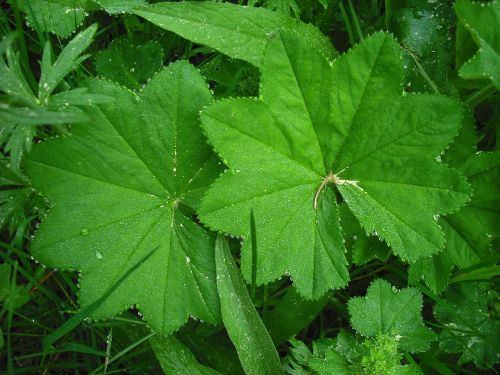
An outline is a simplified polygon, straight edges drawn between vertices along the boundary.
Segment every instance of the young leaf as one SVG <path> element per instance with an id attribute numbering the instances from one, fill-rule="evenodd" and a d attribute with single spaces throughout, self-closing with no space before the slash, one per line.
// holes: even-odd
<path id="1" fill-rule="evenodd" d="M 401 64 L 398 45 L 390 35 L 383 33 L 374 34 L 331 65 L 321 54 L 293 33 L 279 32 L 268 45 L 263 62 L 261 99 L 235 99 L 220 101 L 202 112 L 202 125 L 212 145 L 216 148 L 231 171 L 218 179 L 205 196 L 200 213 L 201 220 L 213 228 L 248 238 L 250 209 L 254 211 L 260 235 L 258 239 L 258 270 L 257 281 L 261 284 L 272 281 L 286 272 L 290 273 L 299 292 L 307 298 L 319 298 L 327 289 L 343 287 L 348 279 L 344 247 L 338 219 L 336 199 L 332 187 L 337 189 L 368 233 L 378 233 L 403 260 L 411 261 L 439 252 L 444 246 L 444 237 L 433 215 L 454 211 L 468 200 L 469 187 L 464 178 L 434 159 L 457 133 L 461 118 L 461 108 L 453 99 L 432 95 L 401 95 Z M 246 279 L 250 279 L 250 246 L 245 242 L 242 251 L 242 269 Z"/>
<path id="2" fill-rule="evenodd" d="M 402 354 L 398 352 L 398 341 L 393 337 L 389 337 L 385 335 L 379 335 L 374 339 L 368 339 L 363 342 L 360 348 L 363 354 L 354 361 L 350 361 L 339 352 L 337 348 L 331 347 L 325 354 L 323 358 L 312 358 L 309 362 L 309 366 L 321 375 L 356 375 L 360 374 L 367 375 L 422 375 L 422 373 L 416 365 L 401 365 Z"/>
<path id="3" fill-rule="evenodd" d="M 459 364 L 473 361 L 479 368 L 492 368 L 494 364 L 500 362 L 500 343 L 498 339 L 500 335 L 500 323 L 493 312 L 489 311 L 487 298 L 488 290 L 487 285 L 479 283 L 463 283 L 449 287 L 446 298 L 435 305 L 434 312 L 436 319 L 447 327 L 439 334 L 439 344 L 442 349 L 451 353 L 462 353 L 459 360 Z"/>
<path id="4" fill-rule="evenodd" d="M 397 290 L 386 281 L 378 278 L 370 286 L 365 297 L 354 297 L 349 300 L 348 307 L 351 318 L 351 324 L 354 329 L 363 336 L 374 337 L 383 334 L 396 339 L 400 348 L 405 351 L 418 352 L 425 351 L 429 348 L 430 342 L 436 339 L 434 332 L 423 325 L 421 312 L 422 306 L 422 297 L 417 289 L 409 288 Z"/>
<path id="5" fill-rule="evenodd" d="M 226 240 L 220 235 L 216 239 L 215 252 L 217 275 L 217 290 L 220 298 L 222 319 L 231 339 L 237 350 L 242 366 L 247 374 L 277 375 L 283 373 L 278 355 L 271 338 L 254 307 L 243 280 L 235 264 Z"/>
<path id="6" fill-rule="evenodd" d="M 215 283 L 215 262 L 213 256 L 214 237 L 197 225 L 191 217 L 206 187 L 219 172 L 217 162 L 201 133 L 198 122 L 198 110 L 212 100 L 205 82 L 196 69 L 183 61 L 171 65 L 155 76 L 139 97 L 124 89 L 106 82 L 96 81 L 91 85 L 95 91 L 116 98 L 116 103 L 88 108 L 88 113 L 94 123 L 74 126 L 72 136 L 36 145 L 26 164 L 26 169 L 35 187 L 48 197 L 53 204 L 50 214 L 42 224 L 32 245 L 33 254 L 41 261 L 55 267 L 81 270 L 81 303 L 84 308 L 97 300 L 133 264 L 153 248 L 158 247 L 157 251 L 132 275 L 92 314 L 92 318 L 106 318 L 136 303 L 152 328 L 165 336 L 180 327 L 190 314 L 213 324 L 221 319 Z"/>
<path id="7" fill-rule="evenodd" d="M 459 0 L 454 5 L 457 15 L 460 21 L 471 34 L 473 39 L 479 48 L 476 54 L 461 67 L 459 71 L 460 76 L 467 79 L 489 79 L 497 89 L 500 89 L 500 30 L 498 26 L 500 23 L 500 2 L 496 0 L 488 3 L 473 2 L 466 0 Z"/>
<path id="8" fill-rule="evenodd" d="M 142 84 L 144 84 L 162 67 L 164 53 L 159 43 L 152 41 L 142 44 L 134 44 L 125 38 L 112 41 L 108 48 L 100 52 L 96 58 L 96 69 L 99 74 L 131 89 L 140 89 Z"/>
<path id="9" fill-rule="evenodd" d="M 173 32 L 196 43 L 203 44 L 215 49 L 233 58 L 244 60 L 260 68 L 266 43 L 279 29 L 296 30 L 316 48 L 321 51 L 329 58 L 333 58 L 335 52 L 330 42 L 315 28 L 297 21 L 290 17 L 261 8 L 244 7 L 229 3 L 203 2 L 186 1 L 188 2 L 164 2 L 133 10 L 133 12 L 158 26 Z"/>
<path id="10" fill-rule="evenodd" d="M 378 335 L 373 339 L 367 339 L 359 341 L 344 331 L 340 331 L 335 340 L 329 339 L 322 339 L 327 341 L 323 343 L 321 339 L 313 342 L 313 352 L 312 354 L 305 344 L 297 340 L 290 340 L 292 347 L 285 363 L 285 368 L 290 375 L 307 375 L 311 374 L 328 375 L 423 375 L 418 366 L 414 364 L 406 365 L 401 364 L 403 357 L 402 353 L 398 350 L 398 339 L 382 334 Z"/>

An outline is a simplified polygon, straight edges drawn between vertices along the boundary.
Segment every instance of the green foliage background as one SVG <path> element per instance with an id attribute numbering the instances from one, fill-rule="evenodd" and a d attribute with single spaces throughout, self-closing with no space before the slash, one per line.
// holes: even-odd
<path id="1" fill-rule="evenodd" d="M 349 0 L 150 1 L 142 0 L 9 0 L 0 8 L 0 356 L 0 372 L 9 374 L 142 373 L 191 374 L 497 374 L 500 360 L 499 244 L 500 226 L 500 157 L 497 148 L 500 120 L 500 5 L 499 1 Z"/>

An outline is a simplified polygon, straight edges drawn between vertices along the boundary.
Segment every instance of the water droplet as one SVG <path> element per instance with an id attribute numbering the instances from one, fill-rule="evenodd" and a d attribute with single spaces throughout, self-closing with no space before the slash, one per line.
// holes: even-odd
<path id="1" fill-rule="evenodd" d="M 97 251 L 96 250 L 96 254 L 95 254 L 97 259 L 103 259 L 103 254 L 101 252 Z"/>
<path id="2" fill-rule="evenodd" d="M 86 228 L 82 228 L 80 232 L 81 235 L 84 236 L 88 235 L 90 232 L 90 230 Z"/>

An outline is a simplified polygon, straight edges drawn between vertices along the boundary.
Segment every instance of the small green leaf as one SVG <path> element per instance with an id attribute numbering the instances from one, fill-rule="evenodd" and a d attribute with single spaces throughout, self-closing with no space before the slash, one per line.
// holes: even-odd
<path id="1" fill-rule="evenodd" d="M 202 2 L 186 1 L 188 2 L 164 2 L 147 6 L 133 11 L 136 14 L 161 27 L 177 34 L 196 43 L 203 44 L 215 49 L 233 58 L 244 60 L 258 67 L 262 66 L 262 58 L 267 41 L 272 38 L 279 29 L 296 30 L 302 34 L 311 44 L 315 48 L 321 51 L 329 58 L 333 58 L 335 52 L 329 41 L 314 27 L 301 23 L 290 17 L 261 8 L 245 7 L 230 3 Z"/>
<path id="2" fill-rule="evenodd" d="M 423 325 L 421 312 L 422 306 L 422 297 L 418 289 L 410 288 L 398 290 L 390 285 L 386 280 L 378 279 L 371 284 L 365 297 L 354 297 L 349 300 L 348 307 L 351 318 L 351 324 L 354 329 L 363 336 L 374 337 L 383 334 L 396 339 L 400 348 L 405 351 L 416 352 L 426 351 L 430 347 L 430 342 L 436 339 L 434 332 Z"/>
<path id="3" fill-rule="evenodd" d="M 131 43 L 128 39 L 122 38 L 113 41 L 108 48 L 100 52 L 96 58 L 96 67 L 97 73 L 111 80 L 131 89 L 140 89 L 142 85 L 146 83 L 161 67 L 163 62 L 163 50 L 158 42 L 152 41 L 142 44 L 137 44 Z"/>
<path id="4" fill-rule="evenodd" d="M 469 60 L 463 64 L 459 71 L 460 76 L 467 79 L 490 79 L 497 89 L 500 89 L 500 29 L 498 26 L 500 23 L 500 2 L 496 1 L 488 2 L 473 2 L 466 0 L 458 0 L 454 6 L 459 20 L 470 33 L 474 41 L 478 47 L 477 53 Z"/>
<path id="5" fill-rule="evenodd" d="M 469 282 L 450 286 L 447 293 L 446 297 L 435 305 L 434 314 L 437 320 L 446 327 L 439 335 L 439 344 L 441 349 L 450 353 L 461 353 L 459 364 L 473 361 L 479 368 L 491 368 L 500 361 L 500 343 L 498 339 L 500 335 L 500 322 L 493 312 L 488 307 L 488 285 L 483 283 L 473 283 Z"/>
<path id="6" fill-rule="evenodd" d="M 278 355 L 271 338 L 260 318 L 251 300 L 244 282 L 235 264 L 226 240 L 220 235 L 216 239 L 215 253 L 217 273 L 217 289 L 221 304 L 222 319 L 231 339 L 237 350 L 241 363 L 247 374 L 277 375 L 283 373 Z"/>

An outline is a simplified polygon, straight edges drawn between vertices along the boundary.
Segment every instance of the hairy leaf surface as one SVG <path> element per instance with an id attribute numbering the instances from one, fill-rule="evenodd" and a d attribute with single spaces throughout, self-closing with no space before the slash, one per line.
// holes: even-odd
<path id="1" fill-rule="evenodd" d="M 363 336 L 374 337 L 384 334 L 397 339 L 399 347 L 403 350 L 414 352 L 426 351 L 429 347 L 431 341 L 435 340 L 436 336 L 433 331 L 423 325 L 421 312 L 422 306 L 422 296 L 416 288 L 408 288 L 400 290 L 394 289 L 386 280 L 378 279 L 373 282 L 368 289 L 365 297 L 354 297 L 349 300 L 348 307 L 351 318 L 351 324 L 354 329 Z"/>
<path id="2" fill-rule="evenodd" d="M 35 257 L 48 265 L 81 270 L 81 304 L 86 307 L 95 301 L 138 260 L 155 248 L 153 255 L 132 274 L 93 314 L 93 318 L 106 318 L 136 303 L 150 325 L 160 334 L 168 334 L 181 326 L 190 315 L 211 322 L 218 322 L 220 315 L 215 282 L 214 237 L 195 223 L 191 217 L 206 187 L 218 173 L 217 162 L 201 133 L 198 123 L 198 110 L 212 100 L 206 84 L 194 67 L 183 61 L 171 65 L 155 76 L 138 98 L 126 89 L 99 80 L 92 84 L 94 90 L 116 98 L 116 103 L 96 107 L 88 111 L 93 123 L 74 126 L 72 136 L 63 139 L 47 141 L 35 147 L 25 166 L 34 186 L 49 198 L 53 205 L 49 215 L 38 231 L 32 247 Z"/>
<path id="3" fill-rule="evenodd" d="M 302 296 L 317 298 L 330 288 L 339 288 L 346 284 L 348 276 L 333 184 L 367 232 L 376 234 L 387 242 L 402 259 L 410 261 L 439 252 L 444 247 L 444 237 L 433 215 L 452 211 L 464 204 L 469 197 L 469 187 L 462 177 L 434 159 L 457 133 L 461 118 L 461 108 L 454 100 L 434 95 L 402 95 L 401 81 L 402 71 L 398 45 L 390 35 L 383 33 L 374 34 L 331 65 L 320 53 L 293 33 L 281 31 L 268 45 L 263 62 L 260 99 L 234 99 L 220 101 L 202 112 L 202 124 L 210 141 L 230 169 L 214 184 L 205 197 L 200 213 L 203 222 L 214 228 L 243 237 L 249 236 L 249 214 L 252 209 L 259 227 L 257 264 L 258 268 L 257 280 L 261 285 L 289 272 Z M 245 242 L 242 254 L 242 268 L 245 276 L 250 279 L 250 246 Z"/>

